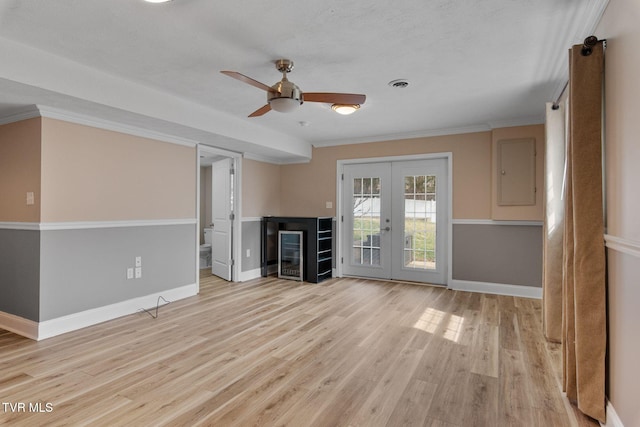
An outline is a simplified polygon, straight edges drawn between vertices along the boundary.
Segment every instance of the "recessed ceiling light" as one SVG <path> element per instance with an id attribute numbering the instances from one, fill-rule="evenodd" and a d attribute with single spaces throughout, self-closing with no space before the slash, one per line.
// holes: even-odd
<path id="1" fill-rule="evenodd" d="M 145 0 L 146 2 L 153 3 L 162 3 L 167 2 L 172 0 Z"/>
<path id="2" fill-rule="evenodd" d="M 349 115 L 353 113 L 359 109 L 361 105 L 357 104 L 333 104 L 331 108 L 336 112 L 343 115 Z"/>

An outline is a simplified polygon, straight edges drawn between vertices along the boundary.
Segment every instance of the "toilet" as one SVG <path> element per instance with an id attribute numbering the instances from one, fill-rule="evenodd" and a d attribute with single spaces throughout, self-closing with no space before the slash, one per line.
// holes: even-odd
<path id="1" fill-rule="evenodd" d="M 200 245 L 200 250 L 199 248 L 200 256 L 199 254 L 200 260 L 200 265 L 199 263 L 201 269 L 210 268 L 211 266 L 211 250 L 212 228 L 204 228 L 204 244 Z"/>

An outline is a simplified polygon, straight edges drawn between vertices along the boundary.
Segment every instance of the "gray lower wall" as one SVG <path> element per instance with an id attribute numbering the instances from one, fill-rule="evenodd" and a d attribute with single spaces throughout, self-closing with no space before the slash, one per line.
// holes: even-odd
<path id="1" fill-rule="evenodd" d="M 453 252 L 452 269 L 453 279 L 471 281 L 538 287 L 542 287 L 542 226 L 514 225 L 462 224 L 453 224 L 453 231 L 452 248 Z"/>
<path id="2" fill-rule="evenodd" d="M 453 279 L 470 281 L 538 287 L 542 287 L 542 225 L 514 225 L 464 224 L 453 224 L 453 254 L 452 267 Z M 241 270 L 245 272 L 260 268 L 260 259 L 261 221 L 242 221 L 242 257 Z M 251 257 L 246 257 L 246 249 L 250 249 Z M 334 252 L 337 243 L 334 238 Z M 336 225 L 334 220 L 334 236 Z"/>
<path id="3" fill-rule="evenodd" d="M 34 321 L 39 321 L 40 243 L 40 231 L 0 229 L 0 311 L 25 318 Z"/>
<path id="4" fill-rule="evenodd" d="M 241 271 L 252 271 L 261 267 L 261 221 L 244 221 L 241 223 L 242 231 Z M 248 249 L 250 252 L 250 257 L 246 256 Z"/>
<path id="5" fill-rule="evenodd" d="M 40 236 L 41 254 L 40 281 L 40 322 L 79 312 L 108 305 L 151 294 L 196 283 L 196 225 L 169 225 L 130 227 L 42 231 Z M 142 256 L 142 278 L 127 280 L 126 268 L 135 267 L 135 256 Z"/>

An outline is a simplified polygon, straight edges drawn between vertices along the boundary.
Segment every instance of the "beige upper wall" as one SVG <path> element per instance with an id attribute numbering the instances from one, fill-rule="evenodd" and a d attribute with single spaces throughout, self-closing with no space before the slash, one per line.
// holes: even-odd
<path id="1" fill-rule="evenodd" d="M 640 2 L 636 0 L 611 0 L 595 33 L 598 38 L 607 40 L 605 59 L 605 140 L 606 162 L 605 169 L 607 234 L 640 243 L 640 230 L 638 185 L 640 181 L 640 119 L 640 86 L 637 81 L 640 71 L 640 50 L 637 45 L 640 40 Z M 640 291 L 638 281 L 640 270 L 640 260 L 637 255 L 626 254 L 614 249 L 608 249 L 608 306 L 609 338 L 607 379 L 608 397 L 624 426 L 640 426 L 640 409 L 637 397 L 640 393 L 640 343 L 635 325 L 640 324 Z"/>
<path id="2" fill-rule="evenodd" d="M 453 218 L 490 219 L 490 168 L 491 132 L 485 132 L 464 134 L 338 146 L 332 147 L 314 148 L 311 162 L 307 164 L 286 165 L 282 167 L 282 210 L 285 215 L 306 216 L 336 216 L 336 169 L 338 160 L 453 152 Z M 326 202 L 332 202 L 332 208 L 326 208 Z"/>
<path id="3" fill-rule="evenodd" d="M 242 213 L 243 217 L 275 216 L 280 215 L 280 201 L 281 175 L 280 166 L 248 159 L 242 159 Z"/>
<path id="4" fill-rule="evenodd" d="M 491 169 L 492 185 L 491 205 L 492 209 L 491 218 L 494 220 L 528 220 L 543 221 L 544 171 L 544 162 L 545 132 L 544 125 L 534 125 L 528 126 L 504 128 L 495 129 L 492 133 L 492 165 Z M 535 205 L 519 206 L 498 206 L 498 168 L 497 149 L 498 141 L 516 139 L 521 138 L 534 138 L 536 146 L 536 166 L 535 170 L 536 184 Z"/>
<path id="5" fill-rule="evenodd" d="M 141 220 L 196 218 L 196 148 L 181 146 L 42 117 L 42 222 Z"/>
<path id="6" fill-rule="evenodd" d="M 637 80 L 640 75 L 640 2 L 636 0 L 611 0 L 596 34 L 600 39 L 607 38 L 607 43 L 605 63 L 606 145 L 606 178 L 607 228 L 609 234 L 640 241 L 640 221 L 637 216 L 640 209 L 640 196 L 638 196 L 638 185 L 640 181 L 640 118 L 640 85 Z"/>
<path id="7" fill-rule="evenodd" d="M 41 155 L 41 118 L 36 118 L 0 126 L 0 222 L 40 222 L 41 177 L 40 173 Z M 34 192 L 34 205 L 27 205 L 26 199 L 27 192 Z"/>
<path id="8" fill-rule="evenodd" d="M 318 148 L 314 148 L 311 162 L 307 164 L 286 165 L 282 167 L 281 208 L 283 215 L 300 216 L 335 216 L 336 198 L 336 169 L 338 160 L 410 155 L 449 152 L 453 152 L 453 219 L 492 219 L 492 187 L 491 183 L 492 161 L 492 135 L 495 131 L 432 137 Z M 511 128 L 501 131 L 503 135 L 516 135 L 521 138 L 544 136 L 544 127 L 539 125 Z M 514 213 L 510 219 L 542 220 L 541 199 L 537 208 L 539 215 L 523 215 L 521 211 Z M 332 202 L 332 208 L 326 208 L 326 202 Z"/>

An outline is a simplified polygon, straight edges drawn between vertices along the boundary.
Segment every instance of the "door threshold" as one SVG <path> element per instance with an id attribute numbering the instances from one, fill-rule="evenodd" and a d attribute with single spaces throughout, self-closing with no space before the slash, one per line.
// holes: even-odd
<path id="1" fill-rule="evenodd" d="M 387 279 L 370 277 L 351 275 L 343 275 L 343 277 L 350 278 L 367 280 L 385 282 L 396 284 L 404 284 L 424 286 L 430 286 L 440 288 L 448 289 L 448 286 L 445 284 L 437 284 L 426 282 L 411 281 L 407 280 L 395 279 Z"/>

